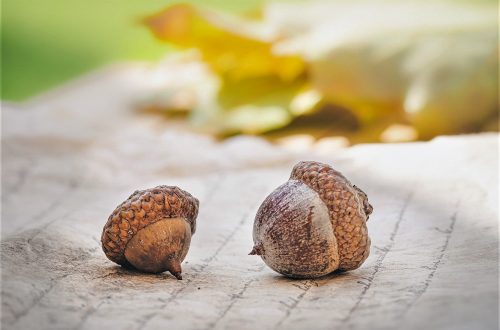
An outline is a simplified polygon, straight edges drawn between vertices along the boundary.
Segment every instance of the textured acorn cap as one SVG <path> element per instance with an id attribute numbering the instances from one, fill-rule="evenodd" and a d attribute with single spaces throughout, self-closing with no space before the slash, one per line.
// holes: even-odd
<path id="1" fill-rule="evenodd" d="M 140 230 L 148 226 L 161 220 L 173 218 L 184 218 L 188 223 L 192 234 L 194 234 L 196 227 L 196 219 L 198 212 L 199 201 L 189 193 L 175 186 L 162 186 L 139 191 L 135 191 L 129 198 L 118 206 L 110 216 L 103 230 L 101 240 L 103 250 L 108 258 L 112 261 L 123 266 L 131 266 L 125 256 L 125 250 L 127 245 L 134 235 Z"/>
<path id="2" fill-rule="evenodd" d="M 367 231 L 366 222 L 373 209 L 369 203 L 366 194 L 357 187 L 353 185 L 339 172 L 335 170 L 329 165 L 313 161 L 303 161 L 294 166 L 290 179 L 301 181 L 318 193 L 320 197 L 326 205 L 329 211 L 331 221 L 337 241 L 340 259 L 339 270 L 350 270 L 358 268 L 364 261 L 368 257 L 371 243 Z"/>

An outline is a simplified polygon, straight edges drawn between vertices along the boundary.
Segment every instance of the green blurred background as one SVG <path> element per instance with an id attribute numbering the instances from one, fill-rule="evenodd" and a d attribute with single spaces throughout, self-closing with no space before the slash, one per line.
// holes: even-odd
<path id="1" fill-rule="evenodd" d="M 2 52 L 2 67 L 1 96 L 2 100 L 20 101 L 92 69 L 117 60 L 155 60 L 163 57 L 170 46 L 157 42 L 147 28 L 141 27 L 138 21 L 144 15 L 148 15 L 176 2 L 172 0 L 129 0 L 125 1 L 97 0 L 78 1 L 74 0 L 2 0 L 2 20 L 1 24 Z M 239 1 L 194 0 L 186 2 L 231 12 L 239 12 L 255 9 L 265 0 L 251 0 Z"/>

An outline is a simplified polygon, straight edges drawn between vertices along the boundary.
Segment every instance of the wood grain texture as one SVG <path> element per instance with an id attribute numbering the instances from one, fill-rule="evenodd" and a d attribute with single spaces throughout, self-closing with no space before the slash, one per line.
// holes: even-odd
<path id="1" fill-rule="evenodd" d="M 3 105 L 2 214 L 1 262 L 2 266 L 2 329 L 256 329 L 392 329 L 498 329 L 498 134 L 440 138 L 430 142 L 394 145 L 362 145 L 340 151 L 328 156 L 306 152 L 290 152 L 253 137 L 237 137 L 221 142 L 189 131 L 181 124 L 134 112 L 132 106 L 148 73 L 142 66 L 112 68 L 90 76 L 14 109 L 12 105 Z M 260 204 L 271 191 L 287 180 L 292 167 L 298 160 L 319 160 L 333 165 L 366 192 L 375 210 L 367 224 L 372 242 L 371 254 L 361 268 L 350 272 L 337 273 L 315 280 L 295 280 L 284 278 L 265 266 L 261 259 L 246 255 L 251 249 L 253 219 Z M 121 268 L 106 259 L 99 243 L 101 230 L 113 208 L 135 191 L 161 184 L 178 185 L 200 199 L 198 228 L 183 266 L 183 281 L 178 281 L 169 274 L 144 274 Z"/>

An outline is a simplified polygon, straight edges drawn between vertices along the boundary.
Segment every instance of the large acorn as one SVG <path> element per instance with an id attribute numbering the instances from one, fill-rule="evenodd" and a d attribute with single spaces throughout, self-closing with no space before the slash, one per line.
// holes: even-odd
<path id="1" fill-rule="evenodd" d="M 270 268 L 286 276 L 297 278 L 313 278 L 326 275 L 336 270 L 350 270 L 358 268 L 369 255 L 370 243 L 366 223 L 372 210 L 365 193 L 351 183 L 340 173 L 328 165 L 311 161 L 297 163 L 293 169 L 289 181 L 274 190 L 264 201 L 260 207 L 255 218 L 253 233 L 254 246 L 251 255 L 259 255 Z"/>
<path id="2" fill-rule="evenodd" d="M 181 272 L 181 263 L 187 255 L 192 235 L 196 229 L 196 221 L 199 203 L 197 199 L 187 192 L 174 186 L 160 186 L 146 190 L 136 191 L 113 211 L 104 227 L 101 240 L 103 249 L 107 257 L 112 261 L 125 267 L 132 267 L 145 272 L 160 273 L 168 270 L 172 274 L 178 279 L 182 279 Z"/>

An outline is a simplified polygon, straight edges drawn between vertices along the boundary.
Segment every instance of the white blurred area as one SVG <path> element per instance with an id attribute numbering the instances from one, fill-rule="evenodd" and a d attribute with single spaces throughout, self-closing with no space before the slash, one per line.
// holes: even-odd
<path id="1" fill-rule="evenodd" d="M 172 7 L 155 19 L 152 29 L 168 42 L 188 44 L 199 51 L 187 50 L 186 58 L 201 62 L 206 68 L 192 70 L 192 62 L 177 76 L 173 92 L 169 73 L 180 71 L 162 63 L 158 68 L 158 82 L 164 81 L 164 88 L 144 99 L 155 107 L 168 111 L 190 110 L 192 123 L 217 133 L 262 133 L 287 126 L 297 118 L 318 113 L 325 104 L 349 109 L 360 122 L 360 130 L 377 131 L 360 140 L 376 142 L 403 142 L 443 135 L 498 130 L 498 10 L 492 2 L 455 1 L 378 1 L 334 1 L 272 2 L 263 6 L 259 18 L 232 17 L 216 12 L 189 7 Z M 255 77 L 275 82 L 266 87 L 257 85 L 250 88 L 262 88 L 262 97 L 228 108 L 220 104 L 222 85 L 248 86 Z M 254 54 L 266 69 L 253 71 L 247 69 L 256 66 L 248 52 L 253 44 L 261 46 Z M 199 21 L 214 30 L 204 35 L 202 30 L 189 29 Z M 283 60 L 297 59 L 301 64 L 287 66 Z M 273 71 L 273 62 L 283 66 Z M 173 16 L 181 23 L 169 23 Z M 232 43 L 224 44 L 225 38 L 230 38 Z M 245 91 L 239 91 L 241 97 L 245 99 Z M 225 46 L 219 49 L 211 43 Z M 237 54 L 247 54 L 240 59 Z M 302 86 L 295 92 L 296 85 Z"/>

